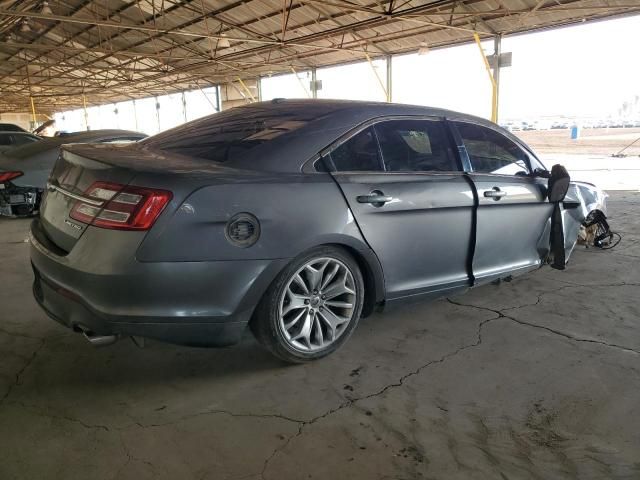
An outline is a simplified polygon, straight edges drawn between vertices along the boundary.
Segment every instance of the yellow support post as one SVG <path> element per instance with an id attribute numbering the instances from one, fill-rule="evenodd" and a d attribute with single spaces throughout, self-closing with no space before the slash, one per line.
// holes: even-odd
<path id="1" fill-rule="evenodd" d="M 497 88 L 497 84 L 491 70 L 491 67 L 482 47 L 480 38 L 478 34 L 474 32 L 473 34 L 475 41 L 478 46 L 486 68 L 492 87 L 492 101 L 491 122 L 497 122 L 498 105 Z"/>
<path id="2" fill-rule="evenodd" d="M 237 77 L 237 79 L 240 84 L 249 96 L 252 102 L 255 102 L 256 100 L 254 96 L 251 92 L 250 90 L 240 77 Z"/>
<path id="3" fill-rule="evenodd" d="M 32 96 L 30 96 L 30 101 L 31 105 L 32 115 L 33 128 L 35 128 L 36 127 L 37 119 L 34 101 Z"/>

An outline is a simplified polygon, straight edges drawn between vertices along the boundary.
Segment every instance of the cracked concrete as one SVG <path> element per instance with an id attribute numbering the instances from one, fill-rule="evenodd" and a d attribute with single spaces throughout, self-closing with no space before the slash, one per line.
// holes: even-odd
<path id="1" fill-rule="evenodd" d="M 214 479 L 385 478 L 404 479 L 427 478 L 640 478 L 640 330 L 638 326 L 640 278 L 639 194 L 616 194 L 611 201 L 612 225 L 625 235 L 622 244 L 611 252 L 577 249 L 566 272 L 544 268 L 508 282 L 480 287 L 462 295 L 426 304 L 410 305 L 365 319 L 345 348 L 323 361 L 309 365 L 285 366 L 260 349 L 249 335 L 239 346 L 220 350 L 191 349 L 151 342 L 142 350 L 125 340 L 107 349 L 93 349 L 83 339 L 52 322 L 36 306 L 30 294 L 31 275 L 24 238 L 29 221 L 0 220 L 0 263 L 2 270 L 0 341 L 0 479 L 97 479 Z"/>

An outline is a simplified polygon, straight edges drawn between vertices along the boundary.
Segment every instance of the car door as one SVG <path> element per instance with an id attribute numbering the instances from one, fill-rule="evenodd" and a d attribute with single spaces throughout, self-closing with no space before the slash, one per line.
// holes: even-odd
<path id="1" fill-rule="evenodd" d="M 329 160 L 331 170 L 345 197 L 366 240 L 380 260 L 384 273 L 387 299 L 432 293 L 437 294 L 468 286 L 473 200 L 470 183 L 464 177 L 459 160 L 453 153 L 453 143 L 450 133 L 441 119 L 394 118 L 376 122 L 333 146 L 325 157 Z"/>
<path id="2" fill-rule="evenodd" d="M 478 199 L 476 241 L 473 263 L 473 274 L 478 282 L 489 281 L 519 270 L 526 270 L 539 264 L 548 250 L 549 238 L 549 221 L 553 206 L 546 201 L 546 181 L 535 177 L 531 169 L 530 154 L 520 145 L 495 129 L 469 122 L 455 121 L 453 125 L 468 157 L 469 175 L 476 187 Z"/>

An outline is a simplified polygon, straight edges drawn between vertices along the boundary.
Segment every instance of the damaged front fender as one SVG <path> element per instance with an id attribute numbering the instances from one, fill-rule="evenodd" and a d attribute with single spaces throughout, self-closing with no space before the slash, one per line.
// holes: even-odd
<path id="1" fill-rule="evenodd" d="M 565 257 L 567 261 L 575 247 L 582 224 L 589 213 L 597 209 L 606 214 L 607 210 L 606 202 L 608 194 L 594 185 L 584 182 L 575 182 L 571 181 L 570 185 L 562 205 L 562 217 L 564 232 L 564 239 Z"/>

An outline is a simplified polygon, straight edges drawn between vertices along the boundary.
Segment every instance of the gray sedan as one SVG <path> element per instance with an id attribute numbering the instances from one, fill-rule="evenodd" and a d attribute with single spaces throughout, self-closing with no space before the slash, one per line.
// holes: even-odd
<path id="1" fill-rule="evenodd" d="M 477 285 L 537 268 L 559 247 L 567 259 L 575 243 L 580 222 L 591 209 L 602 208 L 603 193 L 588 184 L 573 184 L 556 199 L 548 187 L 549 173 L 528 147 L 508 132 L 485 120 L 449 111 L 401 105 L 342 101 L 276 100 L 224 111 L 130 145 L 65 145 L 48 181 L 40 217 L 31 227 L 31 257 L 35 273 L 34 294 L 40 305 L 53 319 L 85 335 L 94 344 L 107 344 L 122 336 L 149 337 L 185 345 L 220 346 L 237 343 L 248 326 L 267 349 L 288 362 L 303 362 L 326 356 L 345 343 L 360 321 L 377 306 L 450 295 Z M 552 215 L 563 228 L 564 237 L 553 234 Z"/>

